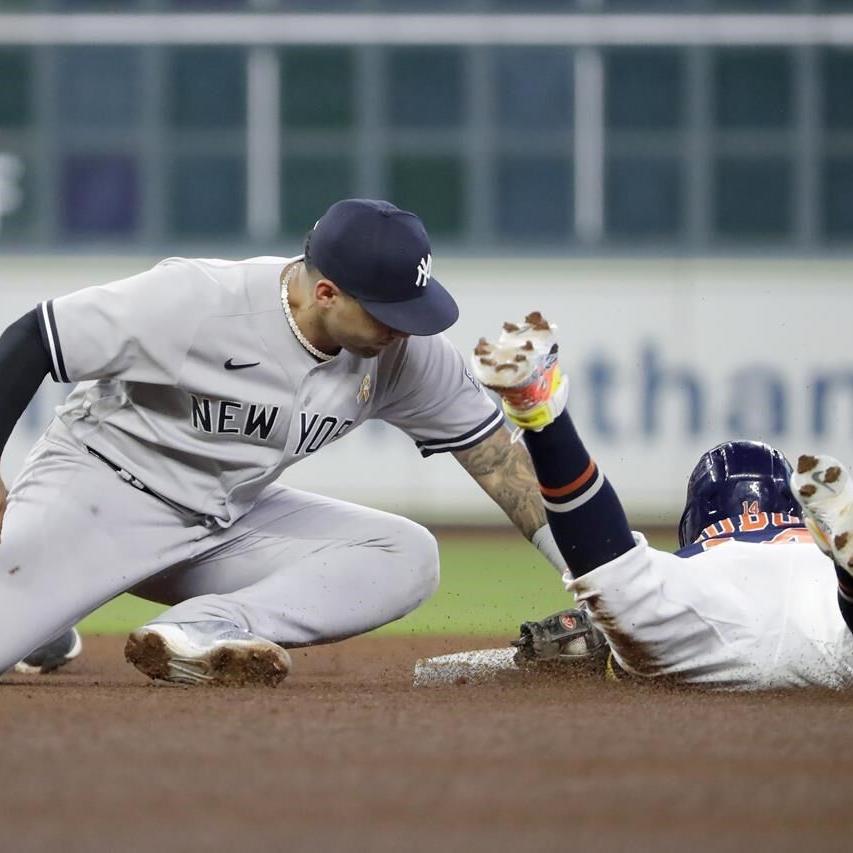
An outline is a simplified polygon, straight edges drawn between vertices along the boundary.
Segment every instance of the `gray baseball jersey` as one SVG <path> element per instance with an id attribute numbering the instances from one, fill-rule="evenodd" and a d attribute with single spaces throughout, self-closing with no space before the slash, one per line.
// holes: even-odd
<path id="1" fill-rule="evenodd" d="M 502 414 L 474 380 L 456 349 L 441 335 L 397 341 L 372 360 L 344 351 L 328 362 L 319 363 L 298 342 L 288 326 L 281 304 L 279 282 L 282 269 L 301 258 L 262 257 L 241 261 L 169 258 L 143 274 L 41 303 L 39 310 L 41 330 L 51 355 L 53 380 L 79 382 L 57 414 L 76 439 L 132 474 L 156 493 L 228 527 L 251 508 L 261 491 L 291 465 L 347 434 L 368 419 L 379 418 L 399 427 L 414 440 L 423 455 L 472 447 L 502 426 Z"/>

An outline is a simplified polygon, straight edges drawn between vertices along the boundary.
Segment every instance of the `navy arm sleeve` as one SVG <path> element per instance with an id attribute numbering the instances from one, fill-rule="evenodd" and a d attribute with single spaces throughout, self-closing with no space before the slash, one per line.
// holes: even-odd
<path id="1" fill-rule="evenodd" d="M 0 455 L 3 450 L 13 429 L 50 369 L 50 358 L 41 336 L 36 308 L 9 326 L 0 338 Z"/>

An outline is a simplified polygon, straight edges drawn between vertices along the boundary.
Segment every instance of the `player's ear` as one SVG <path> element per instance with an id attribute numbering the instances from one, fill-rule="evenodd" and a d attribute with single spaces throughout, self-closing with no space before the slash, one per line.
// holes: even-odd
<path id="1" fill-rule="evenodd" d="M 328 279 L 320 278 L 314 285 L 314 296 L 315 300 L 322 308 L 331 305 L 341 293 L 340 289 Z"/>

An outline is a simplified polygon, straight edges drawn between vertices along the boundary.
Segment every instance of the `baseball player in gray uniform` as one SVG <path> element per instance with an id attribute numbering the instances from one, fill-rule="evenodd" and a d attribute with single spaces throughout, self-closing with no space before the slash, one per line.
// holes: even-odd
<path id="1" fill-rule="evenodd" d="M 439 575 L 437 546 L 429 531 L 406 518 L 296 490 L 277 482 L 286 469 L 376 417 L 396 426 L 413 439 L 423 456 L 450 451 L 529 539 L 560 569 L 565 566 L 548 529 L 529 456 L 521 443 L 511 443 L 500 411 L 469 372 L 462 357 L 440 333 L 454 323 L 459 312 L 452 297 L 433 276 L 430 242 L 419 218 L 386 202 L 350 199 L 333 204 L 307 237 L 304 256 L 233 261 L 170 258 L 140 275 L 44 302 L 8 328 L 0 340 L 0 371 L 8 403 L 0 415 L 0 449 L 45 375 L 77 385 L 31 453 L 8 495 L 0 536 L 0 672 L 126 589 L 171 608 L 130 635 L 125 656 L 149 677 L 191 683 L 279 683 L 291 668 L 285 647 L 335 641 L 362 633 L 406 615 L 436 591 Z"/>

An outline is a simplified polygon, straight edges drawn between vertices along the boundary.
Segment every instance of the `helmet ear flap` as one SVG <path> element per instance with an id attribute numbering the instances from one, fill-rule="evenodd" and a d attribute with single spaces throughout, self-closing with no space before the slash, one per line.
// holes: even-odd
<path id="1" fill-rule="evenodd" d="M 695 543 L 707 527 L 722 517 L 718 506 L 720 502 L 720 489 L 714 488 L 708 493 L 702 493 L 696 490 L 692 494 L 688 493 L 688 500 L 682 515 L 678 530 L 679 540 L 679 547 L 683 548 Z"/>
<path id="2" fill-rule="evenodd" d="M 691 539 L 690 541 L 688 530 L 692 528 L 690 516 L 691 508 L 689 503 L 685 508 L 680 519 L 678 527 L 678 536 L 679 548 L 684 548 L 693 543 Z"/>
<path id="3" fill-rule="evenodd" d="M 726 472 L 720 470 L 719 460 L 715 455 L 719 449 L 719 445 L 701 456 L 691 474 L 688 481 L 685 505 L 678 528 L 679 547 L 684 548 L 694 543 L 703 531 L 712 521 L 715 514 L 714 506 L 719 484 Z"/>
<path id="4" fill-rule="evenodd" d="M 701 516 L 700 507 L 701 499 L 694 495 L 692 500 L 688 492 L 688 500 L 683 511 L 679 524 L 678 531 L 679 547 L 684 548 L 694 543 L 702 531 L 707 525 L 701 523 Z"/>

